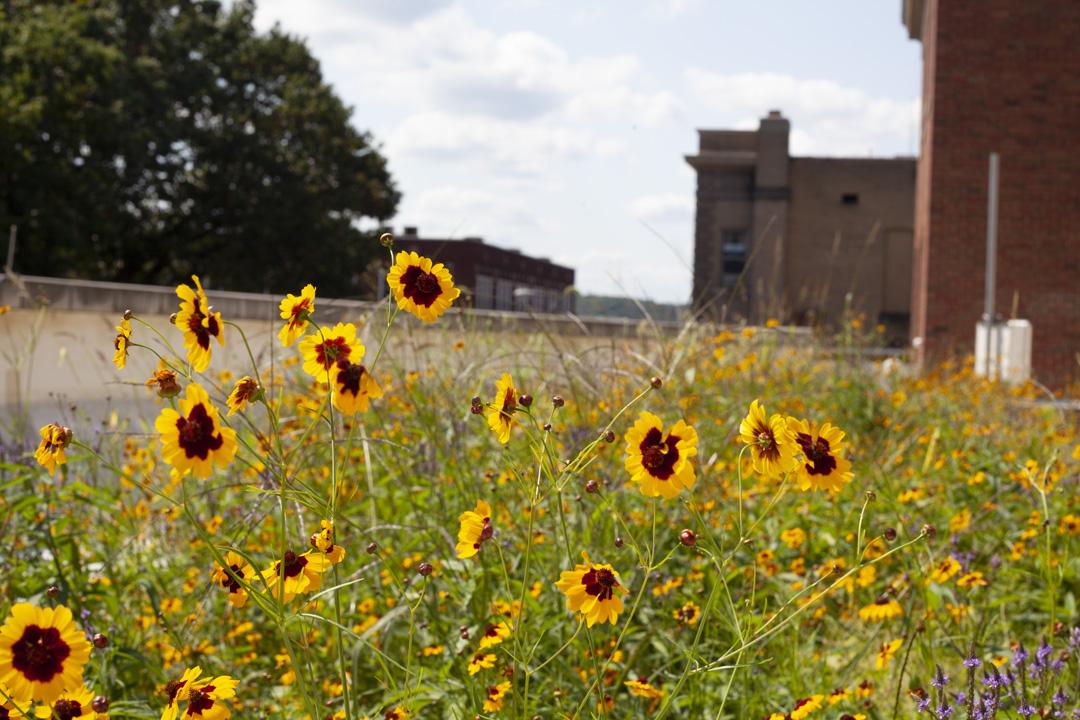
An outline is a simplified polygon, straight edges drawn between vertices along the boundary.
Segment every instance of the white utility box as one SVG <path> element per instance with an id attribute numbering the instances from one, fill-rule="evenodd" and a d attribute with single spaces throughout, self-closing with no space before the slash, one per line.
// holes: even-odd
<path id="1" fill-rule="evenodd" d="M 1023 319 L 1013 319 L 1003 323 L 994 323 L 990 330 L 989 356 L 987 352 L 987 324 L 981 321 L 977 323 L 975 337 L 975 373 L 979 376 L 987 376 L 987 360 L 989 359 L 989 376 L 993 379 L 1001 379 L 1011 383 L 1022 383 L 1030 377 L 1033 330 L 1031 322 Z"/>

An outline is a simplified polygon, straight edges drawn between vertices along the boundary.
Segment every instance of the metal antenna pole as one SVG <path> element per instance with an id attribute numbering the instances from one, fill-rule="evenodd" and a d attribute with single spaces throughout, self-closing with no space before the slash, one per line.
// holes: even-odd
<path id="1" fill-rule="evenodd" d="M 991 152 L 989 158 L 988 196 L 987 217 L 987 249 L 985 279 L 984 314 L 983 318 L 986 332 L 985 345 L 986 378 L 991 379 L 995 376 L 991 369 L 992 331 L 994 323 L 996 280 L 996 260 L 998 213 L 998 190 L 999 156 L 997 152 Z"/>

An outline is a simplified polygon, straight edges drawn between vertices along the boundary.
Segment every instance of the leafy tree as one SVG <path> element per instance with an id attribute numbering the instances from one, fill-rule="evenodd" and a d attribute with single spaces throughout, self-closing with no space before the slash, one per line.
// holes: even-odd
<path id="1" fill-rule="evenodd" d="M 240 290 L 283 292 L 312 279 L 324 294 L 364 295 L 360 277 L 378 246 L 359 226 L 362 218 L 381 220 L 393 216 L 400 196 L 370 135 L 351 126 L 351 111 L 324 81 L 319 64 L 302 41 L 276 28 L 262 35 L 253 29 L 254 0 L 239 0 L 227 7 L 215 0 L 4 0 L 0 13 L 0 229 L 17 224 L 19 239 L 16 269 L 24 273 L 150 283 L 173 283 L 197 271 L 212 286 Z"/>

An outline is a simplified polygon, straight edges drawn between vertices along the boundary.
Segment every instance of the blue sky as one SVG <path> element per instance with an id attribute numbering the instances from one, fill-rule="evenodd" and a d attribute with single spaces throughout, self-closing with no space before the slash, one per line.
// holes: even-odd
<path id="1" fill-rule="evenodd" d="M 527 0 L 260 0 L 257 23 L 264 30 L 278 21 L 284 29 L 307 39 L 328 80 L 354 109 L 355 124 L 374 133 L 404 196 L 393 226 L 416 225 L 425 237 L 476 237 L 575 267 L 581 292 L 630 295 L 668 302 L 686 302 L 690 292 L 695 179 L 682 157 L 697 150 L 696 128 L 752 128 L 769 109 L 781 109 L 792 121 L 792 150 L 796 155 L 914 155 L 917 149 L 921 63 L 919 43 L 908 40 L 900 18 L 900 0 L 754 0 L 658 0 L 578 2 Z"/>

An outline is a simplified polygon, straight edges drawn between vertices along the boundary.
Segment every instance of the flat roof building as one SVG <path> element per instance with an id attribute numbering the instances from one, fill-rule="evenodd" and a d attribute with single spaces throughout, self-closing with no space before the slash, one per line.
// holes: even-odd
<path id="1" fill-rule="evenodd" d="M 446 265 L 454 278 L 455 284 L 462 289 L 464 302 L 477 309 L 555 313 L 573 312 L 575 308 L 575 295 L 573 291 L 575 273 L 573 269 L 553 263 L 548 259 L 528 256 L 515 249 L 505 249 L 485 243 L 481 238 L 447 239 L 421 238 L 416 227 L 405 227 L 403 233 L 395 237 L 395 250 L 413 251 Z M 383 296 L 386 290 L 384 282 L 380 286 Z"/>
<path id="2" fill-rule="evenodd" d="M 699 130 L 699 152 L 685 159 L 697 172 L 697 202 L 692 300 L 694 309 L 715 320 L 761 322 L 771 317 L 804 324 L 837 326 L 848 312 L 864 315 L 869 323 L 883 323 L 893 341 L 906 343 L 909 323 L 915 174 L 914 158 L 835 158 L 791 157 L 789 150 L 790 122 L 774 110 L 752 131 Z"/>

